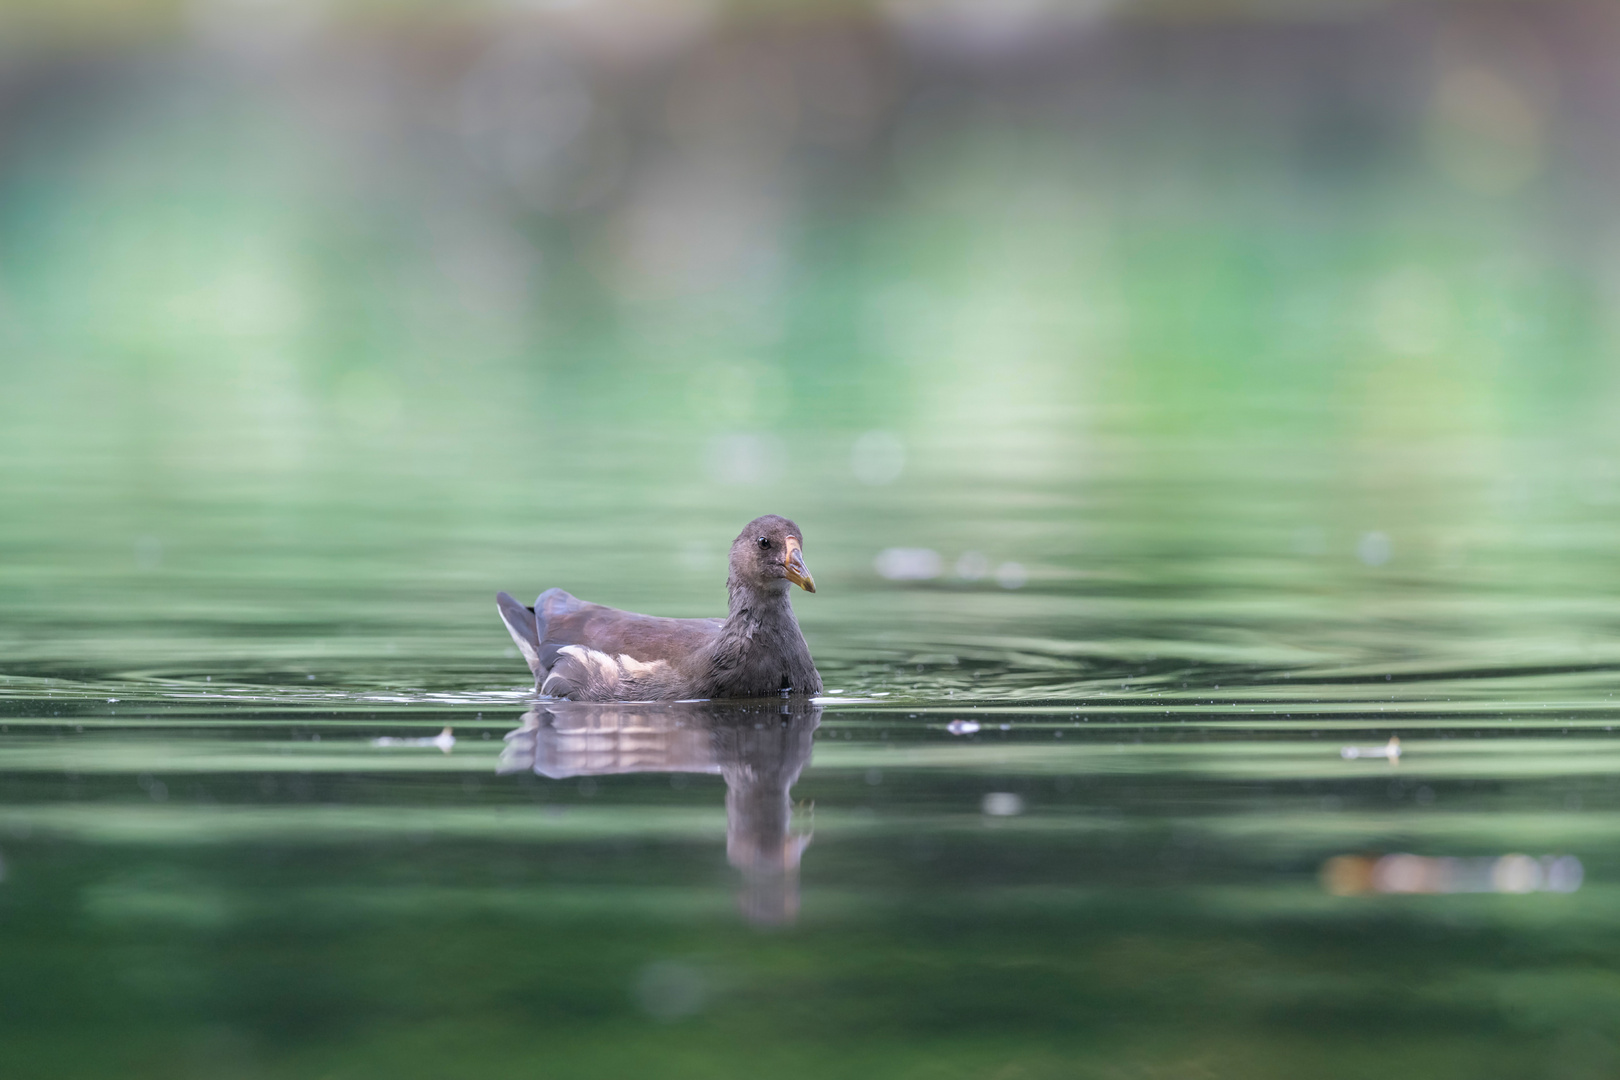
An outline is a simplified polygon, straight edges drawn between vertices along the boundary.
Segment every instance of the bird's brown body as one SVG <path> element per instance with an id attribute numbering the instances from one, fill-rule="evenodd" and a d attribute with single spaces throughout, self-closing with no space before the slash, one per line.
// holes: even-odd
<path id="1" fill-rule="evenodd" d="M 785 518 L 769 514 L 750 523 L 732 544 L 728 585 L 730 609 L 726 619 L 670 619 L 639 614 L 581 601 L 559 588 L 542 592 L 531 609 L 503 592 L 496 597 L 503 621 L 528 663 L 542 695 L 585 701 L 642 701 L 821 693 L 822 685 L 787 596 L 793 583 L 813 592 L 815 584 L 803 562 L 799 527 Z"/>

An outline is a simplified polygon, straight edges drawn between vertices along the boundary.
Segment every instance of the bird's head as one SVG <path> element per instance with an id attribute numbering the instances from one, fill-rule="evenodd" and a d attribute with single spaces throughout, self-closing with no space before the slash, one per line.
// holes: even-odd
<path id="1" fill-rule="evenodd" d="M 801 534 L 797 524 L 778 515 L 766 515 L 758 518 L 748 524 L 734 541 L 730 553 L 730 584 L 734 587 L 740 585 L 763 591 L 787 592 L 789 585 L 797 585 L 809 592 L 816 592 L 814 581 L 803 559 Z"/>

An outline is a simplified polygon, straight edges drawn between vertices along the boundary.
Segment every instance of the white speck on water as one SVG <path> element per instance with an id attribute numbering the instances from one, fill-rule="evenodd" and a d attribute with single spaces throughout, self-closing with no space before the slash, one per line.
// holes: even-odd
<path id="1" fill-rule="evenodd" d="M 1543 859 L 1545 887 L 1549 891 L 1565 893 L 1576 891 L 1582 884 L 1584 877 L 1584 867 L 1576 856 L 1562 856 Z"/>
<path id="2" fill-rule="evenodd" d="M 402 738 L 385 736 L 372 739 L 372 745 L 380 747 L 434 747 L 446 754 L 450 753 L 456 741 L 451 728 L 447 726 L 437 735 L 432 737 Z M 320 736 L 316 734 L 312 738 L 317 742 Z"/>
<path id="3" fill-rule="evenodd" d="M 1519 894 L 1536 891 L 1542 887 L 1544 882 L 1543 869 L 1537 860 L 1522 854 L 1509 854 L 1498 858 L 1492 871 L 1492 884 L 1497 892 Z"/>
<path id="4" fill-rule="evenodd" d="M 1387 759 L 1392 762 L 1398 762 L 1402 752 L 1399 738 L 1392 736 L 1388 743 L 1380 747 L 1366 747 L 1346 746 L 1341 748 L 1341 757 L 1345 759 L 1365 759 L 1372 758 Z"/>
<path id="5" fill-rule="evenodd" d="M 946 730 L 953 735 L 966 735 L 976 733 L 982 728 L 976 721 L 957 719 L 952 721 L 946 725 Z"/>
<path id="6" fill-rule="evenodd" d="M 926 548 L 888 548 L 879 553 L 874 560 L 874 568 L 879 575 L 888 580 L 932 580 L 940 575 L 943 561 L 937 552 Z"/>
<path id="7" fill-rule="evenodd" d="M 1367 567 L 1380 567 L 1388 563 L 1393 555 L 1393 547 L 1391 539 L 1387 534 L 1380 531 L 1370 531 L 1362 534 L 1357 543 L 1356 551 L 1357 557 Z"/>
<path id="8" fill-rule="evenodd" d="M 1024 809 L 1024 801 L 1020 795 L 1008 792 L 990 792 L 983 797 L 981 805 L 982 812 L 987 816 L 1000 817 L 1018 816 Z"/>

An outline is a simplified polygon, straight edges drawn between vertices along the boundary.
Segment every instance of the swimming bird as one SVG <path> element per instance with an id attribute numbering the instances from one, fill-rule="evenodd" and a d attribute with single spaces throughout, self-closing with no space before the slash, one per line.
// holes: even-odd
<path id="1" fill-rule="evenodd" d="M 594 702 L 758 697 L 783 693 L 818 695 L 823 687 L 787 596 L 793 584 L 813 593 L 816 587 L 802 556 L 802 533 L 793 521 L 769 514 L 749 523 L 731 545 L 728 576 L 729 612 L 727 618 L 681 619 L 648 616 L 581 601 L 560 588 L 548 589 L 528 608 L 503 591 L 496 598 L 502 619 L 528 664 L 541 695 Z"/>

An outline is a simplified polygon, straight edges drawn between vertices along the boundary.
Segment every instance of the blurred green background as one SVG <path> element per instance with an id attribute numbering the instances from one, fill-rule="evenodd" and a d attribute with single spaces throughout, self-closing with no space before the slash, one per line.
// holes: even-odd
<path id="1" fill-rule="evenodd" d="M 5 1058 L 24 1076 L 564 1075 L 1022 1077 L 1612 1077 L 1620 1067 L 1613 697 L 1620 672 L 1620 202 L 1620 8 L 1608 2 L 1059 0 L 386 2 L 330 0 L 0 0 L 0 949 Z M 719 614 L 729 539 L 765 511 L 797 519 L 820 591 L 794 601 L 834 701 L 800 732 L 815 761 L 766 761 L 821 808 L 798 925 L 760 931 L 737 917 L 717 775 L 495 776 L 529 682 L 490 601 L 559 584 L 589 599 L 670 615 Z M 1579 859 L 1574 894 L 1370 897 L 1318 883 L 1328 859 L 1405 851 L 1431 857 Z M 1398 767 L 1338 754 L 1400 733 L 1410 750 Z M 383 742 L 456 729 L 455 753 Z"/>
<path id="2" fill-rule="evenodd" d="M 6 5 L 0 13 L 0 538 L 8 647 L 43 661 L 42 635 L 93 654 L 95 627 L 133 608 L 170 615 L 293 620 L 319 597 L 433 623 L 438 636 L 489 622 L 452 599 L 561 583 L 609 602 L 693 611 L 718 604 L 722 549 L 739 523 L 765 510 L 798 518 L 832 597 L 804 615 L 842 618 L 884 549 L 937 549 L 944 578 L 969 551 L 1040 586 L 1081 580 L 1363 590 L 1368 569 L 1566 593 L 1613 586 L 1539 554 L 1602 555 L 1620 491 L 1617 443 L 1620 240 L 1611 192 L 1620 158 L 1620 22 L 1606 3 L 1180 3 L 900 0 L 885 4 L 718 4 L 695 0 L 460 5 L 258 0 L 84 3 Z"/>

